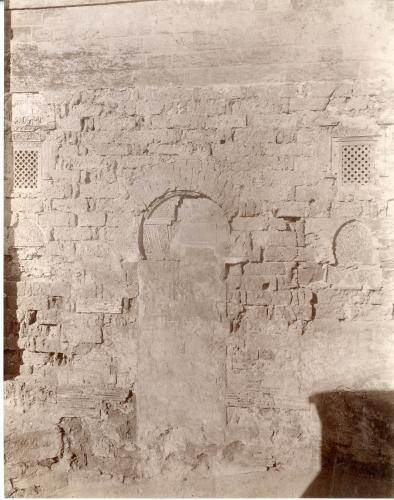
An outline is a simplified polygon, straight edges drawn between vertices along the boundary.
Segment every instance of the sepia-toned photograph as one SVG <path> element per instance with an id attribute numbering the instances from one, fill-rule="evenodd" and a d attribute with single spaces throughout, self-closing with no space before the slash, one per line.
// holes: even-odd
<path id="1" fill-rule="evenodd" d="M 394 0 L 5 0 L 4 7 L 4 126 L 3 390 L 4 498 L 394 498 Z"/>

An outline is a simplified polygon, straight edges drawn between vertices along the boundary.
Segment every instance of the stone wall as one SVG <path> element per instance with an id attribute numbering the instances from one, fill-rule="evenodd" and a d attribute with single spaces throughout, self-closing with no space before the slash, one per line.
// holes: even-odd
<path id="1" fill-rule="evenodd" d="M 301 495 L 308 485 L 307 471 L 318 472 L 325 438 L 313 395 L 327 391 L 375 391 L 393 390 L 394 264 L 394 132 L 391 34 L 394 20 L 393 2 L 385 1 L 325 1 L 172 2 L 162 1 L 93 6 L 57 8 L 54 0 L 31 10 L 24 0 L 11 0 L 10 92 L 6 94 L 6 167 L 5 344 L 6 494 L 17 496 L 69 493 L 72 485 L 108 480 L 112 486 L 140 484 L 160 475 L 176 482 L 170 494 L 180 493 L 192 476 L 238 477 L 242 474 L 268 474 L 274 489 L 260 485 L 257 494 Z M 392 463 L 392 447 L 378 449 L 372 424 L 366 431 L 368 439 L 353 441 L 348 432 L 336 437 L 356 463 L 379 465 Z M 285 486 L 279 485 L 289 470 L 301 478 Z M 227 489 L 215 483 L 207 492 L 218 496 Z M 242 484 L 234 493 L 250 491 Z M 381 480 L 388 485 L 392 477 L 386 474 Z"/>

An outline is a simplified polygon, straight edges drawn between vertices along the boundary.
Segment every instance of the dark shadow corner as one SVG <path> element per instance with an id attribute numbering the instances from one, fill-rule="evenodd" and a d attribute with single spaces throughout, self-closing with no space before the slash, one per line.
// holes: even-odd
<path id="1" fill-rule="evenodd" d="M 303 494 L 303 498 L 319 497 L 338 498 L 393 498 L 394 492 L 394 391 L 336 391 L 315 394 L 309 399 L 316 407 L 321 421 L 322 431 L 321 460 L 321 471 Z"/>
<path id="2" fill-rule="evenodd" d="M 20 279 L 20 268 L 18 262 L 18 256 L 13 241 L 13 237 L 11 227 L 11 192 L 10 188 L 12 180 L 12 176 L 10 171 L 12 154 L 12 136 L 11 132 L 12 110 L 10 95 L 10 41 L 12 37 L 10 22 L 10 11 L 5 10 L 4 28 L 4 116 L 5 120 L 4 127 L 4 216 L 3 220 L 5 241 L 3 242 L 4 254 L 4 325 L 4 380 L 9 380 L 19 375 L 22 362 L 22 352 L 18 346 L 18 341 L 20 325 L 18 321 L 17 312 L 17 290 Z"/>

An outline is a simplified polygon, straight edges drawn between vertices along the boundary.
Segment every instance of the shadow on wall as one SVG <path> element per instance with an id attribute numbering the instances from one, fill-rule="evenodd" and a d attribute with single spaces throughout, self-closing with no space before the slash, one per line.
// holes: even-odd
<path id="1" fill-rule="evenodd" d="M 18 316 L 18 292 L 21 293 L 20 286 L 20 268 L 17 250 L 14 245 L 13 229 L 10 228 L 11 220 L 11 199 L 6 196 L 4 203 L 4 214 L 5 236 L 6 240 L 5 244 L 4 267 L 4 368 L 4 380 L 9 380 L 14 378 L 20 374 L 20 368 L 22 364 L 22 350 L 18 347 L 18 342 L 21 325 L 20 319 Z M 13 147 L 9 143 L 8 147 Z"/>
<path id="2" fill-rule="evenodd" d="M 18 294 L 18 284 L 20 281 L 20 271 L 18 261 L 18 257 L 16 249 L 12 247 L 12 241 L 8 240 L 8 248 L 4 257 L 4 321 L 4 381 L 9 380 L 14 378 L 20 374 L 20 368 L 22 364 L 22 351 L 18 345 L 19 334 L 21 325 L 18 315 L 18 306 L 17 302 Z M 7 206 L 9 199 L 5 199 L 5 219 L 10 212 Z"/>
<path id="3" fill-rule="evenodd" d="M 12 180 L 8 174 L 10 166 L 5 163 L 5 188 L 6 194 L 4 198 L 4 216 L 3 223 L 5 228 L 4 235 L 6 239 L 5 245 L 4 268 L 4 370 L 4 380 L 9 380 L 19 375 L 22 362 L 22 352 L 18 346 L 18 342 L 20 325 L 17 315 L 17 288 L 20 281 L 20 268 L 18 262 L 18 256 L 14 244 L 12 231 L 10 231 L 11 219 L 11 199 L 9 195 L 8 183 Z M 5 104 L 5 158 L 12 158 L 11 121 L 12 110 L 9 99 L 10 94 L 10 41 L 12 36 L 11 32 L 10 11 L 5 11 L 4 50 L 4 91 L 6 103 Z"/>
<path id="4" fill-rule="evenodd" d="M 302 498 L 319 497 L 339 498 L 382 497 L 394 497 L 394 391 L 336 391 L 315 394 L 309 400 L 316 405 L 322 427 L 321 471 L 303 494 Z"/>

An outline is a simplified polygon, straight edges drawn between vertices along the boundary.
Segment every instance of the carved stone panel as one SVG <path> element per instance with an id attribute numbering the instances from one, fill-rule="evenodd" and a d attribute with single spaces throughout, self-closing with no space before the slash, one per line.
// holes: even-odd
<path id="1" fill-rule="evenodd" d="M 54 105 L 46 103 L 42 95 L 38 94 L 22 93 L 12 95 L 12 132 L 32 132 L 39 129 L 48 130 L 55 128 L 55 120 Z"/>

